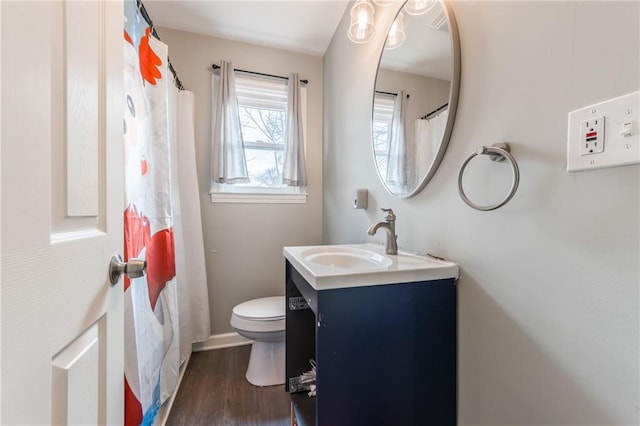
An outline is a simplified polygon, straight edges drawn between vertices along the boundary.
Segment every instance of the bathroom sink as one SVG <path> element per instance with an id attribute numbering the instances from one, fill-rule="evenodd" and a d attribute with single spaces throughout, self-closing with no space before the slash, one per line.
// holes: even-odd
<path id="1" fill-rule="evenodd" d="M 374 285 L 407 283 L 414 282 L 425 282 L 442 279 L 458 278 L 459 268 L 455 263 L 401 251 L 396 255 L 387 255 L 383 246 L 372 244 L 350 244 L 342 245 L 297 246 L 284 247 L 283 253 L 286 258 L 314 289 L 319 290 Z"/>
<path id="2" fill-rule="evenodd" d="M 302 251 L 301 256 L 305 261 L 328 267 L 339 269 L 356 270 L 365 270 L 390 267 L 394 261 L 388 256 L 379 254 L 374 251 L 365 249 L 346 246 L 321 246 L 312 248 Z"/>

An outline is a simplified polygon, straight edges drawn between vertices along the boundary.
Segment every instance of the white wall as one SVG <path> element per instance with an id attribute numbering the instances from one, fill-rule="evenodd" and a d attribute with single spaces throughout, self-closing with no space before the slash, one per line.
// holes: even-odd
<path id="1" fill-rule="evenodd" d="M 318 244 L 321 240 L 322 170 L 322 139 L 323 57 L 300 54 L 159 27 L 158 32 L 162 41 L 168 44 L 171 61 L 186 89 L 195 92 L 195 127 L 197 166 L 201 204 L 210 306 L 212 335 L 232 331 L 229 322 L 232 309 L 236 304 L 254 298 L 284 294 L 284 259 L 282 255 L 282 246 Z M 235 68 L 286 76 L 291 72 L 298 72 L 301 78 L 310 79 L 307 88 L 307 136 L 306 147 L 309 197 L 307 204 L 212 204 L 208 194 L 210 183 L 210 157 L 211 65 L 222 60 L 232 61 Z"/>
<path id="2" fill-rule="evenodd" d="M 634 425 L 639 423 L 639 304 L 640 170 L 638 165 L 576 173 L 566 173 L 566 128 L 568 111 L 640 89 L 639 2 L 454 2 L 461 35 L 462 71 L 460 103 L 451 143 L 438 172 L 428 186 L 414 198 L 402 201 L 387 194 L 378 180 L 372 161 L 370 141 L 371 92 L 384 35 L 380 29 L 373 43 L 357 46 L 346 39 L 347 11 L 325 57 L 324 235 L 324 243 L 349 243 L 367 240 L 366 227 L 382 218 L 379 207 L 392 207 L 396 213 L 400 248 L 436 254 L 458 262 L 463 270 L 459 285 L 459 422 L 466 425 Z M 521 185 L 513 201 L 495 212 L 478 212 L 465 205 L 456 193 L 457 174 L 463 160 L 479 146 L 508 140 L 521 169 Z M 508 187 L 508 166 L 478 159 L 467 180 L 470 195 L 480 202 L 496 201 Z M 355 210 L 349 205 L 352 190 L 361 187 L 370 189 L 369 210 Z M 376 9 L 377 28 L 390 25 L 397 6 Z"/>

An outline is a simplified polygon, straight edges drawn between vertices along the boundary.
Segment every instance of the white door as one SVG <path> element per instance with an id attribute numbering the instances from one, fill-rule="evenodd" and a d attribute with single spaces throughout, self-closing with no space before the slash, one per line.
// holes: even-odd
<path id="1" fill-rule="evenodd" d="M 121 1 L 37 1 L 0 1 L 1 63 L 1 239 L 2 243 L 1 324 L 1 390 L 0 423 L 4 425 L 92 424 L 121 424 L 123 420 L 123 294 L 122 281 L 112 287 L 107 277 L 109 259 L 123 249 L 123 75 L 122 54 L 123 8 Z"/>

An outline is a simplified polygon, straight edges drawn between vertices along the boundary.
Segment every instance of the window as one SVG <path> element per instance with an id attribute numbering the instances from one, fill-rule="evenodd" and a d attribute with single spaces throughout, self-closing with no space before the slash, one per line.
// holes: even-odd
<path id="1" fill-rule="evenodd" d="M 217 184 L 215 191 L 211 194 L 212 202 L 253 202 L 257 203 L 268 202 L 297 203 L 306 202 L 306 188 L 290 187 L 282 184 L 282 173 L 285 147 L 288 86 L 286 80 L 281 81 L 261 78 L 253 78 L 236 74 L 235 78 L 240 122 L 244 145 L 246 162 L 250 183 Z M 301 93 L 304 117 L 306 117 L 306 89 L 302 88 Z"/>
<path id="2" fill-rule="evenodd" d="M 373 119 L 373 139 L 375 159 L 377 164 L 377 168 L 381 176 L 385 177 L 387 173 L 387 169 L 392 122 L 395 97 L 387 95 L 375 94 L 374 100 Z"/>
<path id="3" fill-rule="evenodd" d="M 287 100 L 287 88 L 285 84 L 275 83 L 258 85 L 256 80 L 236 78 L 236 89 L 242 133 L 245 147 L 245 154 L 249 176 L 251 183 L 243 185 L 258 187 L 281 187 L 285 132 Z"/>

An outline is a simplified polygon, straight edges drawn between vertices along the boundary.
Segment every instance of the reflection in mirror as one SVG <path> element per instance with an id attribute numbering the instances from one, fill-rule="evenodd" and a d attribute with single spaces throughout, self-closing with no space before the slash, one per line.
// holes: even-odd
<path id="1" fill-rule="evenodd" d="M 402 198 L 408 198 L 418 193 L 430 180 L 444 155 L 453 124 L 457 101 L 459 81 L 459 46 L 457 30 L 451 8 L 445 3 L 438 1 L 421 1 L 409 0 L 399 13 L 389 31 L 378 69 L 373 100 L 373 112 L 372 135 L 374 156 L 379 176 L 389 192 Z"/>

